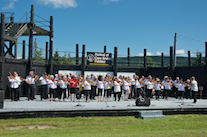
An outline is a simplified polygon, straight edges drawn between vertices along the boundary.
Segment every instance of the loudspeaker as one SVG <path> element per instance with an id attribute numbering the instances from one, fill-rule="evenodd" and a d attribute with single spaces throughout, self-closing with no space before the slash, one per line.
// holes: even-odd
<path id="1" fill-rule="evenodd" d="M 151 102 L 150 104 L 150 98 L 144 97 L 139 96 L 141 97 L 137 98 L 135 102 L 136 106 L 150 106 Z"/>
<path id="2" fill-rule="evenodd" d="M 0 109 L 3 109 L 4 103 L 4 91 L 2 90 L 0 90 Z"/>

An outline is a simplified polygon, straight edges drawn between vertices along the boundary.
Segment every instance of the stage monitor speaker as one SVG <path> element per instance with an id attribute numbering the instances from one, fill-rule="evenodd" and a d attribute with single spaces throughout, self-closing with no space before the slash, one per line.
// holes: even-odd
<path id="1" fill-rule="evenodd" d="M 3 109 L 4 103 L 4 91 L 2 90 L 0 90 L 0 109 Z"/>
<path id="2" fill-rule="evenodd" d="M 139 96 L 141 97 L 137 98 L 135 102 L 136 106 L 150 106 L 151 102 L 150 104 L 150 98 L 144 97 Z"/>

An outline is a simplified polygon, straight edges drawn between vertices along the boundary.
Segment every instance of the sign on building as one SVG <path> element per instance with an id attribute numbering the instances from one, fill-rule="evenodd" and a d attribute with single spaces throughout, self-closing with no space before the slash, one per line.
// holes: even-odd
<path id="1" fill-rule="evenodd" d="M 110 53 L 103 53 L 91 52 L 87 52 L 87 65 L 112 65 L 112 54 Z"/>

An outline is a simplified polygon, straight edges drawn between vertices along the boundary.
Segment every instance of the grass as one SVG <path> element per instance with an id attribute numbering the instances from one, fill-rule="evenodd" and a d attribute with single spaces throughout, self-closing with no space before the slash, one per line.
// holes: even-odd
<path id="1" fill-rule="evenodd" d="M 207 115 L 176 115 L 172 116 L 167 116 L 163 119 L 159 119 L 143 120 L 138 118 L 132 117 L 84 117 L 62 118 L 42 118 L 20 119 L 12 119 L 0 120 L 0 136 L 4 137 L 17 136 L 25 137 L 29 136 L 40 137 L 38 136 L 47 137 L 65 136 L 86 137 L 97 136 L 104 137 L 111 136 L 115 137 L 134 136 L 161 136 L 165 137 L 170 136 L 193 136 L 191 137 L 200 136 L 207 136 Z M 38 129 L 38 126 L 46 126 L 49 128 L 42 129 Z M 34 126 L 34 129 L 29 129 L 30 126 Z M 15 128 L 19 128 L 21 129 L 12 130 Z"/>

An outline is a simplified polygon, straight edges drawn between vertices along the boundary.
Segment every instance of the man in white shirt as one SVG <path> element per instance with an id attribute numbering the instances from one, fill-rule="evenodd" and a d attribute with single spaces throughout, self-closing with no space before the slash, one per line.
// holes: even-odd
<path id="1" fill-rule="evenodd" d="M 41 83 L 41 101 L 43 98 L 46 99 L 48 98 L 48 88 L 47 87 L 49 79 L 47 77 L 46 71 L 43 75 L 44 76 L 41 76 L 39 80 Z"/>
<path id="2" fill-rule="evenodd" d="M 30 71 L 28 76 L 26 77 L 25 81 L 27 84 L 28 98 L 28 102 L 31 98 L 32 101 L 34 98 L 34 86 L 36 79 L 33 75 L 33 71 Z"/>
<path id="3" fill-rule="evenodd" d="M 11 90 L 11 101 L 14 101 L 12 100 L 17 101 L 18 97 L 16 96 L 18 96 L 18 92 L 19 82 L 21 81 L 16 72 L 14 72 L 14 76 L 8 76 L 8 79 L 11 84 L 10 86 Z"/>

